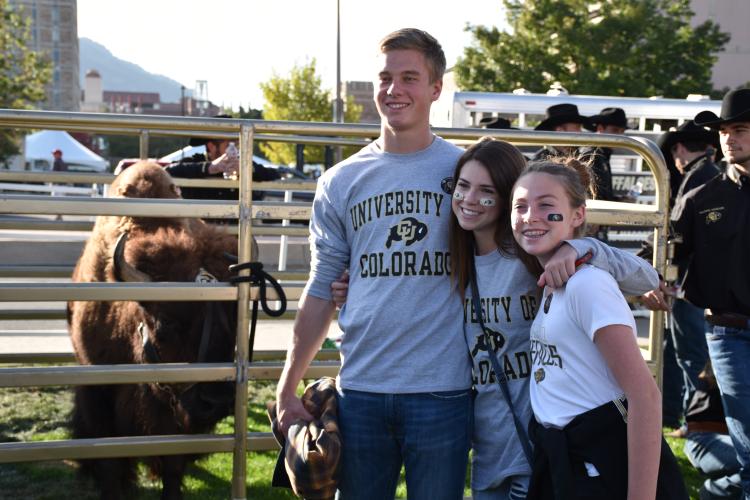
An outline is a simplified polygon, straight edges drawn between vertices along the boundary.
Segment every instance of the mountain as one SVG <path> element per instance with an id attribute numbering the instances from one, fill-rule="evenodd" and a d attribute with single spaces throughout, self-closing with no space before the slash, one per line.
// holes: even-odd
<path id="1" fill-rule="evenodd" d="M 81 89 L 85 89 L 85 73 L 91 69 L 96 69 L 102 78 L 103 90 L 110 91 L 155 92 L 159 93 L 161 102 L 180 102 L 181 83 L 162 75 L 150 73 L 133 63 L 117 58 L 104 46 L 88 38 L 79 38 L 79 44 L 80 72 L 79 76 Z M 187 88 L 186 95 L 190 95 Z"/>

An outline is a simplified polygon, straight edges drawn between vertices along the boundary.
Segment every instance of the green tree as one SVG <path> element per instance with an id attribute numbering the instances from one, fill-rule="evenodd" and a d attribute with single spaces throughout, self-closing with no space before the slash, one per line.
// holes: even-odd
<path id="1" fill-rule="evenodd" d="M 8 0 L 0 0 L 0 108 L 17 109 L 27 109 L 45 98 L 45 86 L 51 77 L 50 65 L 45 56 L 28 49 L 30 20 L 9 4 Z M 18 143 L 21 133 L 16 130 L 0 129 L 0 162 L 4 162 L 9 157 L 19 153 Z"/>
<path id="2" fill-rule="evenodd" d="M 534 92 L 545 92 L 551 84 L 559 81 L 570 93 L 621 96 L 660 96 L 684 98 L 691 93 L 709 94 L 712 90 L 711 72 L 718 55 L 730 38 L 713 21 L 707 21 L 693 27 L 690 23 L 693 16 L 689 0 L 503 0 L 510 32 L 499 31 L 496 27 L 467 26 L 466 30 L 473 34 L 472 44 L 466 48 L 455 69 L 459 86 L 467 90 L 508 92 L 519 87 Z"/>
<path id="3" fill-rule="evenodd" d="M 333 115 L 332 103 L 329 91 L 321 89 L 321 78 L 316 72 L 316 62 L 313 58 L 309 64 L 294 67 L 288 78 L 283 78 L 275 74 L 269 81 L 261 84 L 265 101 L 262 118 L 270 120 L 331 122 Z M 294 162 L 296 157 L 294 144 L 274 142 L 261 143 L 260 148 L 270 161 L 281 164 L 289 164 Z M 305 163 L 324 163 L 324 147 L 307 145 L 304 151 Z M 350 95 L 345 104 L 344 120 L 349 123 L 358 121 L 362 110 L 361 106 L 355 104 Z"/>

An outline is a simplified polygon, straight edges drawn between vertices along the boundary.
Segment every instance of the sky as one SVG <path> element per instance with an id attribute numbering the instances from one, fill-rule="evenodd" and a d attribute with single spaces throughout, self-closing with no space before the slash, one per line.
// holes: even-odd
<path id="1" fill-rule="evenodd" d="M 237 109 L 239 105 L 262 109 L 262 93 L 258 84 L 269 80 L 274 74 L 285 77 L 295 65 L 306 64 L 315 57 L 324 88 L 334 91 L 336 75 L 336 0 L 130 0 L 126 2 L 111 0 L 78 0 L 78 35 L 101 43 L 117 57 L 136 64 L 150 72 L 165 75 L 193 89 L 198 79 L 208 81 L 208 98 L 216 104 Z M 355 0 L 340 0 L 341 30 L 341 80 L 373 80 L 377 42 L 387 33 L 403 27 L 415 27 L 426 30 L 441 42 L 450 68 L 471 41 L 471 35 L 463 30 L 468 25 L 504 26 L 505 17 L 501 0 L 380 0 L 374 3 Z"/>

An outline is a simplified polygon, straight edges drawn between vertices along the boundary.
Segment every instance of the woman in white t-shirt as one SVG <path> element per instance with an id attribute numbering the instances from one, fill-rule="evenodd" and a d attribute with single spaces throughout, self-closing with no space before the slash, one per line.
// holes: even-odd
<path id="1" fill-rule="evenodd" d="M 530 431 L 535 450 L 529 498 L 566 498 L 653 499 L 657 497 L 657 476 L 659 480 L 659 498 L 688 498 L 675 462 L 661 435 L 661 395 L 636 343 L 636 330 L 632 314 L 612 276 L 584 263 L 563 288 L 544 290 L 539 311 L 531 327 L 531 402 L 534 415 Z M 544 265 L 565 240 L 583 236 L 586 222 L 585 197 L 591 178 L 587 167 L 574 159 L 532 162 L 520 176 L 512 191 L 511 220 L 514 237 L 520 247 Z"/>

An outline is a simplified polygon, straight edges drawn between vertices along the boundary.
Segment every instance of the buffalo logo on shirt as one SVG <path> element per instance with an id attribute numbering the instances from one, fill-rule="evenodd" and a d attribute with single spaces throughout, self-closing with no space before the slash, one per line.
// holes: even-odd
<path id="1" fill-rule="evenodd" d="M 706 224 L 710 224 L 716 222 L 721 219 L 722 215 L 721 211 L 719 210 L 710 210 L 706 215 L 706 219 L 705 217 Z"/>
<path id="2" fill-rule="evenodd" d="M 426 236 L 428 232 L 427 225 L 419 221 L 413 217 L 406 217 L 398 223 L 390 228 L 388 238 L 386 244 L 385 243 L 386 248 L 390 248 L 393 242 L 400 241 L 404 241 L 407 247 L 415 242 L 423 240 Z"/>
<path id="3" fill-rule="evenodd" d="M 451 177 L 445 177 L 441 182 L 441 188 L 446 194 L 451 195 L 453 194 L 454 188 L 453 178 Z"/>
<path id="4" fill-rule="evenodd" d="M 505 338 L 502 333 L 486 328 L 487 334 L 490 338 L 493 352 L 498 352 L 505 344 Z M 472 357 L 475 357 L 479 351 L 487 351 L 486 338 L 484 334 L 477 335 L 477 340 L 473 349 L 471 352 Z"/>

